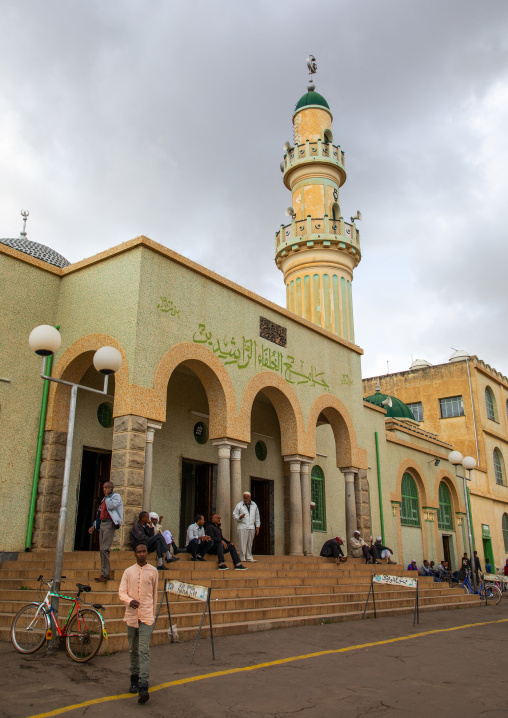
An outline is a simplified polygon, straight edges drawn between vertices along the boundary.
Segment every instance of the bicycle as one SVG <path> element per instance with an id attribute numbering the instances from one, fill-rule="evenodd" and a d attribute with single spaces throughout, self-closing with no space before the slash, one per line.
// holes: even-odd
<path id="1" fill-rule="evenodd" d="M 90 604 L 93 608 L 83 608 L 80 598 L 81 593 L 87 593 L 91 591 L 91 586 L 77 583 L 78 593 L 76 597 L 71 597 L 52 592 L 53 580 L 47 582 L 41 574 L 37 579 L 40 584 L 40 597 L 44 590 L 43 583 L 47 586 L 48 590 L 44 598 L 38 602 L 32 602 L 22 607 L 14 617 L 11 627 L 11 641 L 18 652 L 25 654 L 34 653 L 42 647 L 46 641 L 53 639 L 53 624 L 59 637 L 65 640 L 66 650 L 72 660 L 79 662 L 85 662 L 91 660 L 100 649 L 103 639 L 107 637 L 103 618 L 99 611 L 105 608 L 100 604 Z M 62 628 L 59 624 L 58 619 L 51 604 L 51 599 L 53 595 L 72 602 L 72 607 Z"/>
<path id="2" fill-rule="evenodd" d="M 474 590 L 470 579 L 471 573 L 469 569 L 462 584 L 460 584 L 466 594 L 476 594 L 480 595 L 480 599 L 484 599 L 487 601 L 493 601 L 494 605 L 498 605 L 502 598 L 502 593 L 499 587 L 495 583 L 489 582 L 485 582 L 484 574 L 482 574 L 482 580 L 476 592 Z"/>

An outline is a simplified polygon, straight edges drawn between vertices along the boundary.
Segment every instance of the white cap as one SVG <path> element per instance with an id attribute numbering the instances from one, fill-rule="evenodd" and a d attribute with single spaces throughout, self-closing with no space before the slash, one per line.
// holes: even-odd
<path id="1" fill-rule="evenodd" d="M 149 518 L 152 519 L 154 518 L 158 520 L 157 521 L 159 520 L 159 516 L 158 514 L 154 512 L 150 512 L 149 514 Z"/>
<path id="2" fill-rule="evenodd" d="M 376 541 L 380 541 L 378 542 L 382 541 L 382 537 L 380 536 L 379 535 L 376 539 Z"/>

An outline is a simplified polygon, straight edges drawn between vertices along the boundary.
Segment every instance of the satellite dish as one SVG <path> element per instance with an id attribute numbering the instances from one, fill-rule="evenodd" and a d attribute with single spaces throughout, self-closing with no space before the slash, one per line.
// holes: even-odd
<path id="1" fill-rule="evenodd" d="M 287 140 L 284 144 L 283 148 L 284 152 L 289 152 L 291 149 L 291 143 L 288 141 Z"/>
<path id="2" fill-rule="evenodd" d="M 293 207 L 291 206 L 286 209 L 285 213 L 287 216 L 296 217 L 296 213 Z"/>
<path id="3" fill-rule="evenodd" d="M 350 218 L 353 223 L 356 220 L 362 221 L 362 216 L 360 211 L 358 210 L 355 216 Z"/>

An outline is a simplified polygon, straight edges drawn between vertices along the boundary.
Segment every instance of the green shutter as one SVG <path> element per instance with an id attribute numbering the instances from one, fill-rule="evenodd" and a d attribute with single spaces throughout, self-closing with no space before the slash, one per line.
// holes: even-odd
<path id="1" fill-rule="evenodd" d="M 324 473 L 320 466 L 313 466 L 311 473 L 311 499 L 316 505 L 312 514 L 312 527 L 314 531 L 326 531 L 326 509 L 325 498 Z"/>
<path id="2" fill-rule="evenodd" d="M 450 494 L 448 488 L 444 482 L 441 482 L 439 488 L 439 499 L 438 522 L 438 529 L 454 529 L 453 523 L 452 504 Z"/>
<path id="3" fill-rule="evenodd" d="M 412 476 L 408 473 L 404 473 L 402 480 L 402 492 L 401 515 L 401 525 L 420 526 L 420 515 L 418 493 L 416 484 Z"/>

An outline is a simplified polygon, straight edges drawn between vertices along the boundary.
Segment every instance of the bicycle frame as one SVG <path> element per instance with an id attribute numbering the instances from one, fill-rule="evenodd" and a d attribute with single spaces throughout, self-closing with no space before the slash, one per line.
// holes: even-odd
<path id="1" fill-rule="evenodd" d="M 52 635 L 52 621 L 59 637 L 66 637 L 72 634 L 67 633 L 67 629 L 75 610 L 77 618 L 79 631 L 81 631 L 82 624 L 86 627 L 84 620 L 79 613 L 79 609 L 82 603 L 79 596 L 73 597 L 66 596 L 52 591 L 52 587 L 53 581 L 47 582 L 41 578 L 40 581 L 46 583 L 48 590 L 44 599 L 40 602 L 39 607 L 34 618 L 34 622 L 38 617 L 42 609 L 46 617 L 47 625 L 47 639 L 51 641 Z M 54 596 L 60 598 L 73 602 L 71 608 L 63 625 L 63 630 L 59 625 L 57 616 L 51 604 L 51 600 Z M 101 620 L 103 637 L 107 638 L 107 634 L 105 627 L 104 619 L 101 613 L 95 608 Z"/>

